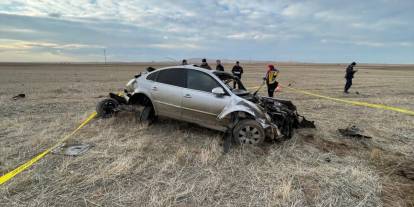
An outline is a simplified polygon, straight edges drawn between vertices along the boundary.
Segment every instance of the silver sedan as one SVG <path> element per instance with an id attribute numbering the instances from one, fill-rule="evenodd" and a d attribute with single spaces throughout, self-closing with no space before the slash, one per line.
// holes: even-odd
<path id="1" fill-rule="evenodd" d="M 261 97 L 254 93 L 248 92 L 239 79 L 229 73 L 209 70 L 190 65 L 161 68 L 140 74 L 128 82 L 125 91 L 125 95 L 121 96 L 110 94 L 110 98 L 101 101 L 97 107 L 98 114 L 102 116 L 109 116 L 117 111 L 122 110 L 136 111 L 141 119 L 152 120 L 159 116 L 189 122 L 212 129 L 225 132 L 231 132 L 235 142 L 243 144 L 261 144 L 267 137 L 273 139 L 284 137 L 292 137 L 292 128 L 300 126 L 299 117 L 296 112 L 296 107 L 289 101 Z M 238 88 L 232 88 L 233 82 L 237 82 Z"/>

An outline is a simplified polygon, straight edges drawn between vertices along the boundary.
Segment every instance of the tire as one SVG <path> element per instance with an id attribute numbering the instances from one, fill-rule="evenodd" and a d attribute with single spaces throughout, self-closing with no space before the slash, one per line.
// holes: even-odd
<path id="1" fill-rule="evenodd" d="M 153 108 L 152 105 L 148 105 L 150 106 L 145 106 L 143 110 L 141 112 L 137 112 L 136 114 L 136 118 L 137 122 L 148 126 L 150 125 L 154 122 L 156 118 L 154 114 L 155 113 Z"/>
<path id="2" fill-rule="evenodd" d="M 115 109 L 118 108 L 119 104 L 120 103 L 116 100 L 111 98 L 107 98 L 97 103 L 96 110 L 98 117 L 107 118 L 108 118 L 112 117 L 115 112 Z"/>
<path id="3" fill-rule="evenodd" d="M 237 144 L 244 144 L 259 145 L 264 142 L 265 138 L 265 134 L 264 130 L 260 124 L 256 121 L 251 119 L 246 119 L 239 121 L 236 125 L 233 130 L 233 136 Z"/>
<path id="4" fill-rule="evenodd" d="M 285 135 L 285 139 L 291 139 L 293 136 L 294 131 L 293 128 L 294 124 L 294 120 L 292 120 L 289 116 L 285 121 L 283 128 L 282 134 Z"/>

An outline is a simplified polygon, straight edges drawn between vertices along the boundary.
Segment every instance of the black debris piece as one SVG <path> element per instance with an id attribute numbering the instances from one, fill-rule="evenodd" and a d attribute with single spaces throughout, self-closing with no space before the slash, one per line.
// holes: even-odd
<path id="1" fill-rule="evenodd" d="M 13 100 L 16 100 L 21 99 L 26 97 L 26 95 L 24 94 L 18 94 L 18 95 L 13 97 Z"/>
<path id="2" fill-rule="evenodd" d="M 338 131 L 342 136 L 347 137 L 364 138 L 371 139 L 372 137 L 365 135 L 363 135 L 363 130 L 358 128 L 357 126 L 353 125 L 353 126 L 345 128 L 346 129 L 338 129 Z"/>
<path id="3" fill-rule="evenodd" d="M 314 121 L 310 121 L 305 118 L 304 116 L 298 115 L 299 118 L 301 118 L 301 120 L 299 120 L 298 127 L 299 128 L 316 128 Z"/>

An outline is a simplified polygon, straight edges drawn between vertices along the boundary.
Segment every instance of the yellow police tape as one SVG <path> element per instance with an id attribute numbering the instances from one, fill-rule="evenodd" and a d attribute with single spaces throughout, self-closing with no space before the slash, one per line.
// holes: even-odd
<path id="1" fill-rule="evenodd" d="M 98 113 L 94 112 L 84 121 L 80 124 L 78 128 L 77 128 L 69 134 L 64 137 L 60 140 L 53 146 L 47 149 L 35 157 L 25 163 L 21 165 L 17 168 L 7 173 L 0 177 L 0 185 L 4 184 L 6 182 L 15 176 L 31 166 L 50 152 L 54 149 L 59 146 L 77 132 L 82 128 L 94 118 L 95 118 L 97 114 Z"/>
<path id="2" fill-rule="evenodd" d="M 15 176 L 31 166 L 50 152 L 54 149 L 59 146 L 65 141 L 77 132 L 82 128 L 94 118 L 95 118 L 98 113 L 94 112 L 72 132 L 64 137 L 58 142 L 53 146 L 47 149 L 32 159 L 13 170 L 0 177 L 0 185 L 6 182 Z M 365 102 L 356 101 L 352 101 L 343 99 L 335 98 L 317 94 L 287 86 L 284 86 L 287 88 L 299 93 L 326 99 L 339 102 L 360 106 L 364 106 L 368 107 L 394 111 L 406 114 L 413 115 L 414 117 L 414 111 L 409 110 L 396 107 L 388 106 L 380 104 L 373 104 Z M 262 87 L 258 86 L 256 87 L 251 87 L 247 89 L 257 89 Z"/>
<path id="3" fill-rule="evenodd" d="M 307 91 L 294 88 L 287 86 L 283 86 L 296 92 L 312 96 L 326 99 L 334 101 L 339 102 L 345 103 L 353 105 L 370 107 L 371 108 L 375 108 L 387 110 L 394 111 L 410 115 L 414 116 L 414 111 L 413 111 L 406 109 L 396 107 L 388 106 L 380 104 L 375 104 L 364 102 L 347 100 L 338 98 L 335 98 L 318 94 L 312 93 Z M 255 87 L 247 88 L 249 89 L 256 89 L 261 87 L 259 86 Z"/>

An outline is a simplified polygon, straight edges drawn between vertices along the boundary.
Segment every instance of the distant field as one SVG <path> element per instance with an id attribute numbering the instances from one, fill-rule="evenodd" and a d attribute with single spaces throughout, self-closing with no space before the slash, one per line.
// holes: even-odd
<path id="1" fill-rule="evenodd" d="M 277 97 L 291 100 L 297 105 L 299 113 L 316 122 L 317 130 L 300 130 L 289 140 L 260 147 L 232 147 L 230 154 L 222 155 L 222 134 L 190 124 L 167 119 L 163 119 L 149 127 L 139 126 L 131 114 L 121 114 L 114 118 L 94 121 L 69 140 L 70 143 L 89 143 L 95 146 L 83 156 L 73 157 L 51 154 L 0 188 L 0 206 L 414 206 L 414 117 L 400 113 L 343 104 L 296 93 L 283 87 Z M 13 169 L 44 150 L 72 130 L 95 109 L 95 103 L 110 92 L 121 91 L 128 80 L 148 66 L 161 67 L 159 63 L 137 64 L 17 64 L 5 63 L 0 65 L 0 175 Z M 358 71 L 349 95 L 343 94 L 345 64 L 315 64 L 275 63 L 281 71 L 279 79 L 282 84 L 291 83 L 294 87 L 329 96 L 399 107 L 414 110 L 414 65 L 357 65 Z M 248 87 L 259 86 L 266 69 L 266 63 L 242 64 L 245 70 L 242 80 Z M 363 129 L 372 139 L 348 139 L 340 136 L 336 129 L 356 125 Z M 15 101 L 10 98 L 20 93 L 25 93 L 27 98 Z M 225 70 L 230 71 L 231 65 L 225 64 Z M 265 88 L 260 94 L 266 95 Z"/>

